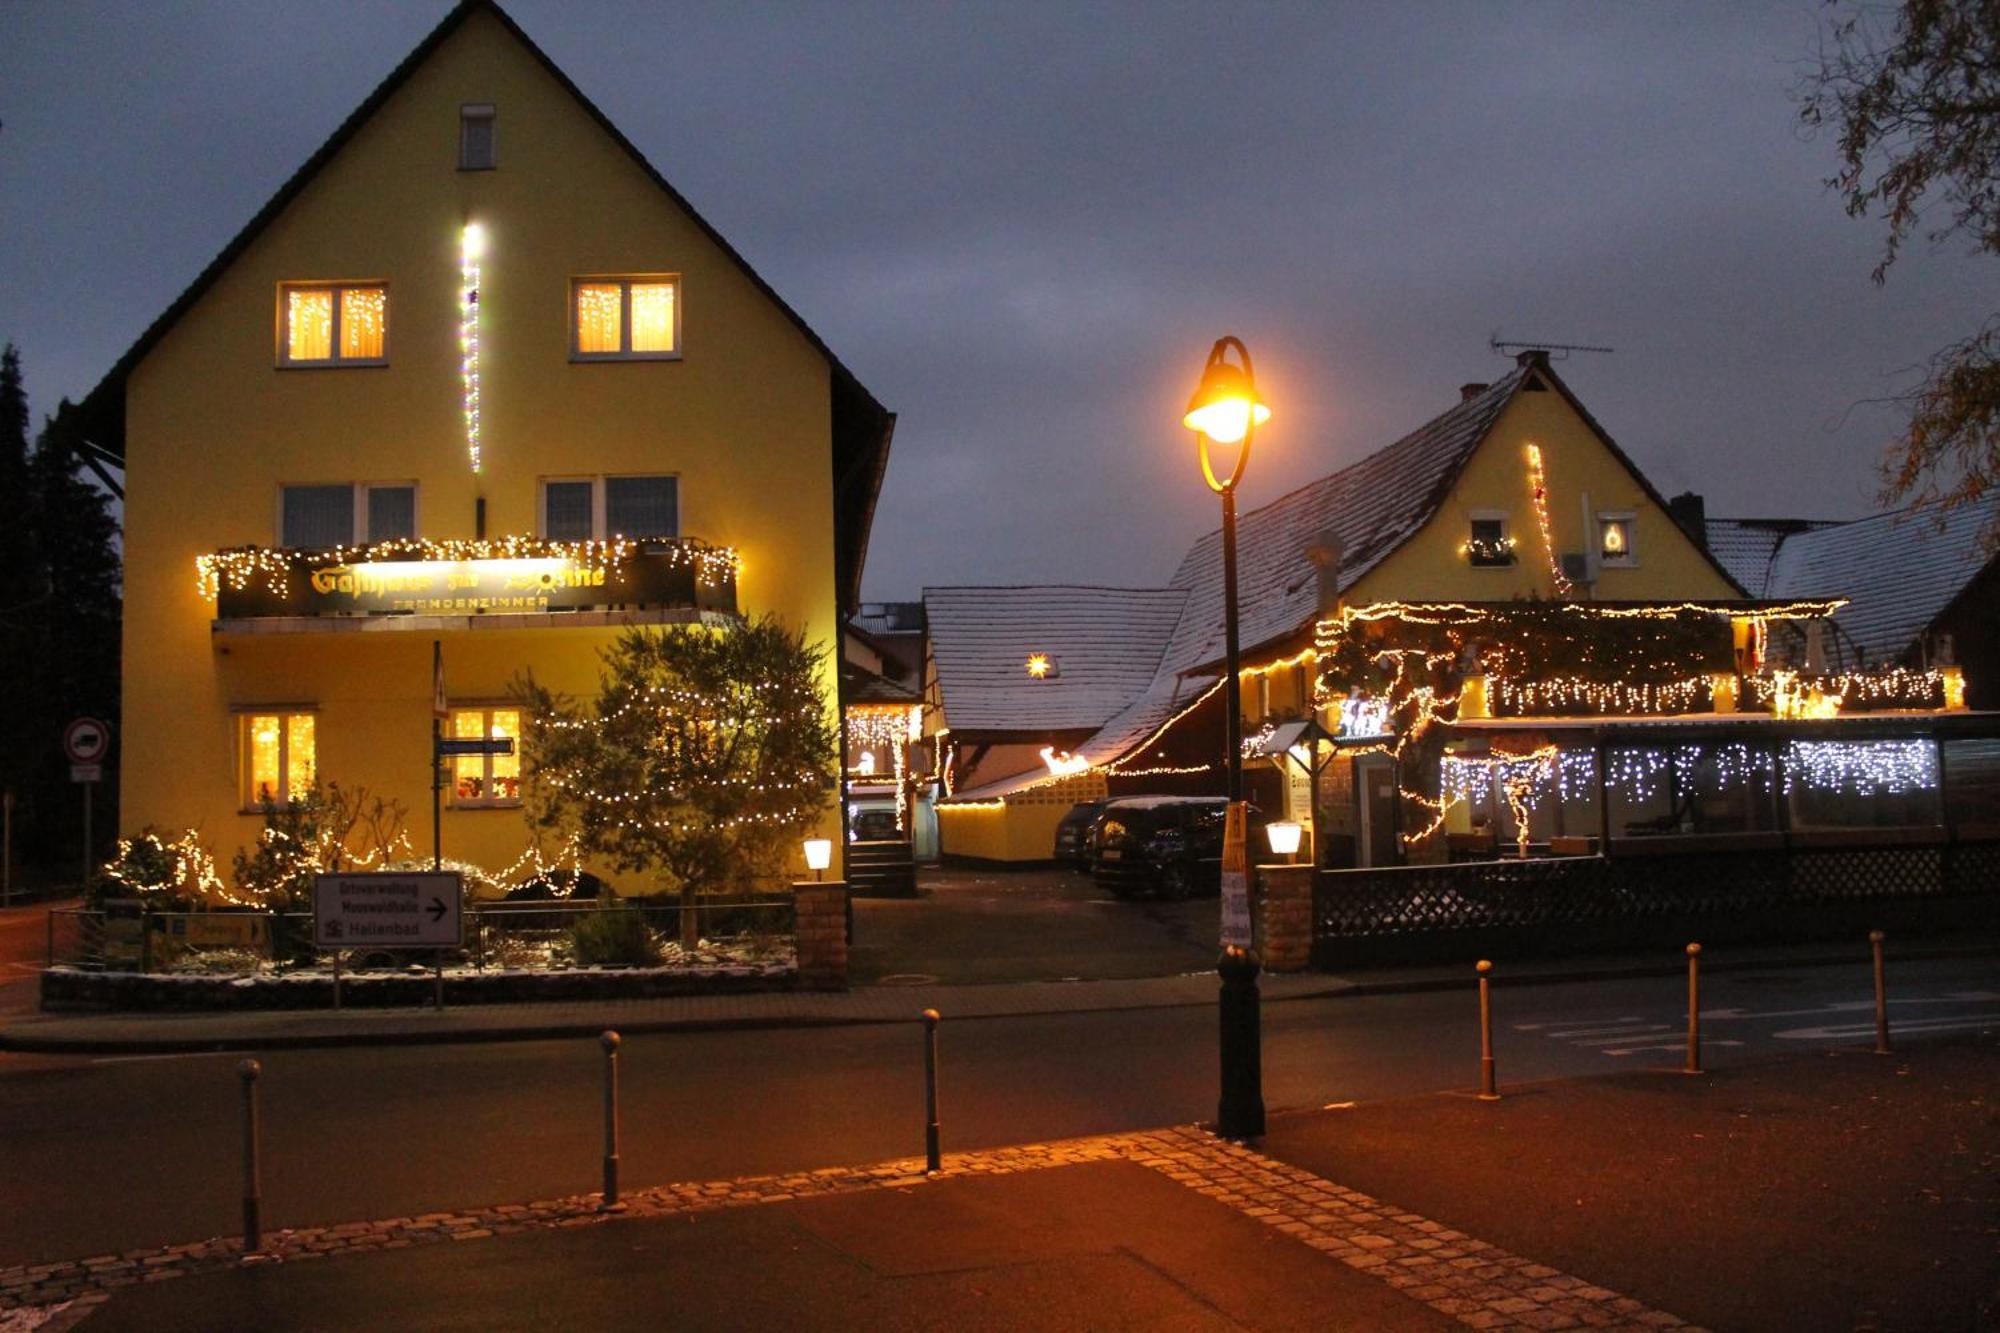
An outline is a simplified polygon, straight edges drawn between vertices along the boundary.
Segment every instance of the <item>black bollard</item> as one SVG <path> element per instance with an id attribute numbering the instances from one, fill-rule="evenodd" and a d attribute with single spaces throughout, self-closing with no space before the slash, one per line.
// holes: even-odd
<path id="1" fill-rule="evenodd" d="M 941 1016 L 936 1009 L 927 1009 L 923 1012 L 924 1034 L 926 1126 L 926 1171 L 933 1174 L 941 1168 L 940 1128 L 938 1114 L 937 1067 L 938 1060 L 937 1031 Z"/>

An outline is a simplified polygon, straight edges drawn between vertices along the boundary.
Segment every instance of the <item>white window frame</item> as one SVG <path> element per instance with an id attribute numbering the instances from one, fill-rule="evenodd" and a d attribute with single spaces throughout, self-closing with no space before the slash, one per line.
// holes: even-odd
<path id="1" fill-rule="evenodd" d="M 674 472 L 655 472 L 553 475 L 538 479 L 536 521 L 538 534 L 547 540 L 547 487 L 552 483 L 590 483 L 592 498 L 591 540 L 608 540 L 607 524 L 606 481 L 619 479 L 672 479 L 675 484 L 675 533 L 631 538 L 638 541 L 677 539 L 680 535 L 683 497 L 680 486 L 681 474 Z"/>
<path id="2" fill-rule="evenodd" d="M 1592 555 L 1602 567 L 1618 569 L 1638 567 L 1636 519 L 1636 511 L 1599 511 L 1596 515 L 1595 549 Z M 1626 536 L 1626 550 L 1623 556 L 1614 557 L 1605 554 L 1603 547 L 1603 535 L 1606 525 L 1617 521 L 1624 525 Z"/>
<path id="3" fill-rule="evenodd" d="M 355 280 L 331 281 L 288 281 L 279 283 L 277 301 L 277 366 L 281 369 L 306 369 L 386 367 L 389 363 L 392 328 L 393 297 L 387 280 Z M 291 356 L 288 299 L 291 292 L 324 291 L 333 294 L 333 319 L 328 358 L 296 359 Z M 341 355 L 341 323 L 346 291 L 378 288 L 383 294 L 384 318 L 382 355 L 374 358 L 346 358 Z"/>
<path id="4" fill-rule="evenodd" d="M 495 105 L 491 103 L 463 103 L 459 110 L 459 135 L 457 169 L 461 171 L 488 171 L 497 169 L 498 156 L 497 145 L 497 117 Z M 470 122 L 482 120 L 487 123 L 489 157 L 484 163 L 469 163 L 467 130 Z"/>
<path id="5" fill-rule="evenodd" d="M 284 510 L 285 491 L 290 488 L 349 486 L 353 496 L 353 521 L 354 545 L 370 544 L 390 538 L 379 538 L 369 531 L 368 501 L 370 492 L 376 489 L 409 489 L 412 493 L 412 539 L 422 532 L 422 493 L 418 481 L 411 479 L 356 482 L 329 481 L 315 482 L 300 481 L 280 483 L 275 492 L 273 530 L 276 536 L 275 547 L 279 549 L 308 549 L 291 547 L 286 541 Z"/>
<path id="6" fill-rule="evenodd" d="M 1482 561 L 1473 556 L 1469 548 L 1473 533 L 1473 523 L 1498 521 L 1500 528 L 1500 537 L 1503 542 L 1510 540 L 1513 536 L 1509 511 L 1500 509 L 1473 509 L 1466 513 L 1466 557 L 1469 567 L 1476 570 L 1506 570 L 1515 568 L 1519 562 L 1517 549 L 1509 547 L 1509 558 L 1500 562 Z"/>
<path id="7" fill-rule="evenodd" d="M 300 703 L 236 705 L 232 707 L 232 721 L 236 731 L 237 781 L 240 814 L 263 814 L 267 804 L 274 809 L 288 809 L 295 803 L 288 787 L 268 803 L 257 799 L 254 787 L 254 760 L 249 729 L 253 719 L 259 716 L 274 716 L 280 719 L 278 768 L 282 780 L 289 772 L 290 719 L 299 716 L 314 717 L 313 776 L 317 786 L 320 771 L 317 752 L 320 737 L 319 710 L 316 705 Z"/>
<path id="8" fill-rule="evenodd" d="M 458 764 L 462 759 L 477 758 L 481 760 L 484 786 L 489 793 L 493 787 L 493 754 L 476 756 L 453 756 L 449 761 L 449 806 L 454 809 L 517 809 L 523 804 L 522 796 L 463 798 L 458 795 Z M 457 738 L 457 718 L 463 713 L 479 713 L 482 718 L 481 739 L 492 739 L 492 714 L 497 710 L 513 710 L 524 723 L 525 710 L 519 703 L 508 700 L 449 701 L 445 730 L 446 738 Z M 514 756 L 518 762 L 521 755 L 521 737 L 516 734 Z M 517 776 L 517 784 L 524 783 L 525 778 Z"/>
<path id="9" fill-rule="evenodd" d="M 683 288 L 681 276 L 676 273 L 658 274 L 619 274 L 573 276 L 569 283 L 568 312 L 570 360 L 576 363 L 635 361 L 675 361 L 683 359 Z M 602 285 L 616 283 L 621 287 L 620 349 L 631 348 L 631 309 L 630 288 L 635 283 L 643 285 L 670 285 L 673 289 L 673 350 L 665 352 L 635 352 L 628 350 L 586 353 L 580 350 L 577 308 L 578 288 L 583 285 Z"/>

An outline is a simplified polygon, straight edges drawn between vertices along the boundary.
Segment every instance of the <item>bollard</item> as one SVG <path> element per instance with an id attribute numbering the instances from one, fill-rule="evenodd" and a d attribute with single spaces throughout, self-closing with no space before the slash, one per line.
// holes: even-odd
<path id="1" fill-rule="evenodd" d="M 1686 1059 L 1683 1072 L 1689 1074 L 1700 1074 L 1699 988 L 1699 960 L 1702 946 L 1697 942 L 1691 942 L 1685 947 L 1688 963 L 1688 1018 Z"/>
<path id="2" fill-rule="evenodd" d="M 937 1030 L 941 1015 L 934 1009 L 926 1009 L 923 1013 L 924 1026 L 926 1133 L 926 1173 L 933 1173 L 939 1171 L 941 1163 L 937 1087 Z"/>
<path id="3" fill-rule="evenodd" d="M 1493 1052 L 1489 987 L 1489 977 L 1492 967 L 1490 960 L 1480 960 L 1477 964 L 1479 999 L 1481 1051 L 1479 1100 L 1488 1101 L 1498 1100 Z"/>
<path id="4" fill-rule="evenodd" d="M 605 1055 L 603 1190 L 600 1211 L 622 1211 L 624 1207 L 619 1199 L 619 1151 L 618 1054 L 621 1038 L 615 1030 L 605 1030 L 599 1040 Z"/>
<path id="5" fill-rule="evenodd" d="M 243 1059 L 237 1067 L 242 1089 L 243 1113 L 243 1179 L 242 1220 L 243 1252 L 246 1256 L 261 1251 L 261 1191 L 259 1177 L 259 1123 L 256 1085 L 261 1073 L 260 1063 L 254 1059 Z"/>
<path id="6" fill-rule="evenodd" d="M 1874 1053 L 1881 1055 L 1892 1054 L 1886 1005 L 1883 947 L 1885 933 L 1878 929 L 1870 932 L 1869 937 L 1872 949 L 1876 1039 Z"/>

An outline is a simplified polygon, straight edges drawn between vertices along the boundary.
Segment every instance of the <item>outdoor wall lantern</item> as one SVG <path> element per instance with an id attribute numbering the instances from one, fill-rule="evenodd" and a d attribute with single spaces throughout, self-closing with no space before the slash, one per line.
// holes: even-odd
<path id="1" fill-rule="evenodd" d="M 1301 844 L 1303 827 L 1300 823 L 1291 821 L 1271 822 L 1266 829 L 1267 837 L 1272 853 L 1290 860 L 1295 857 Z"/>
<path id="2" fill-rule="evenodd" d="M 832 855 L 832 840 L 827 838 L 807 838 L 802 843 L 807 867 L 814 872 L 816 881 L 823 881 L 824 871 L 830 867 Z"/>

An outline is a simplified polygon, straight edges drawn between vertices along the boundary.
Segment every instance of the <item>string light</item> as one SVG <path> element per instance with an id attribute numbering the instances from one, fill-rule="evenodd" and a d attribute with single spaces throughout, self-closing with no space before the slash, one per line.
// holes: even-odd
<path id="1" fill-rule="evenodd" d="M 638 541 L 622 538 L 571 541 L 509 535 L 498 539 L 398 539 L 309 550 L 240 546 L 196 556 L 197 592 L 204 600 L 215 601 L 222 586 L 238 592 L 259 582 L 273 595 L 282 595 L 292 570 L 316 570 L 345 565 L 405 561 L 460 563 L 487 560 L 563 560 L 587 571 L 620 577 L 620 567 L 640 554 L 692 569 L 704 586 L 717 586 L 739 573 L 742 559 L 734 548 L 713 546 L 692 538 Z"/>
<path id="2" fill-rule="evenodd" d="M 1537 444 L 1529 443 L 1526 448 L 1530 494 L 1539 532 L 1549 562 L 1555 594 L 1566 599 L 1573 593 L 1572 584 L 1563 571 L 1555 546 L 1550 515 L 1546 478 L 1541 451 Z"/>
<path id="3" fill-rule="evenodd" d="M 1712 682 L 1706 675 L 1658 684 L 1590 680 L 1576 676 L 1523 681 L 1502 677 L 1489 677 L 1487 689 L 1496 716 L 1521 715 L 1564 715 L 1587 710 L 1604 714 L 1669 714 L 1697 711 L 1696 706 L 1712 703 Z"/>
<path id="4" fill-rule="evenodd" d="M 465 436 L 471 472 L 480 473 L 482 465 L 480 338 L 480 260 L 483 256 L 485 237 L 482 225 L 472 221 L 463 228 L 461 239 L 461 325 L 460 329 L 462 401 Z"/>

